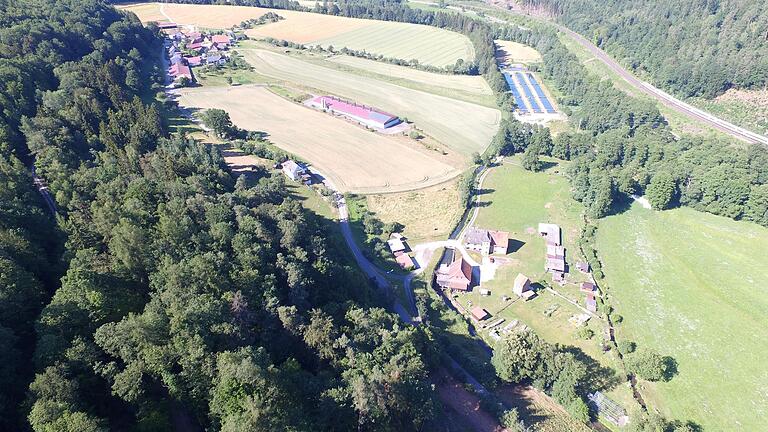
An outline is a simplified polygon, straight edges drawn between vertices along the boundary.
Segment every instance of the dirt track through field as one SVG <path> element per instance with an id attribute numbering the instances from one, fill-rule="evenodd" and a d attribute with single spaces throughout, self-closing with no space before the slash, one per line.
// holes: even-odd
<path id="1" fill-rule="evenodd" d="M 426 151 L 420 151 L 404 137 L 386 137 L 332 116 L 288 101 L 262 87 L 254 86 L 187 89 L 180 91 L 180 105 L 191 108 L 220 108 L 227 111 L 236 125 L 246 130 L 267 132 L 271 141 L 288 152 L 293 153 L 315 165 L 333 181 L 342 192 L 391 192 L 415 189 L 432 185 L 445 181 L 459 174 L 459 170 L 429 156 Z"/>
<path id="2" fill-rule="evenodd" d="M 490 143 L 498 128 L 501 117 L 499 110 L 403 87 L 374 79 L 317 65 L 289 56 L 259 49 L 245 49 L 240 51 L 244 57 L 260 74 L 304 85 L 385 110 L 414 122 L 416 126 L 450 148 L 466 156 L 476 151 L 482 153 Z"/>

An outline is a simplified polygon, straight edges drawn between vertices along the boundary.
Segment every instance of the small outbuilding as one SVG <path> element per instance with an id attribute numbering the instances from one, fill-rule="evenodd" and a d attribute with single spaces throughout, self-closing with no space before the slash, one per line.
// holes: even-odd
<path id="1" fill-rule="evenodd" d="M 530 279 L 526 276 L 522 274 L 518 274 L 514 282 L 513 288 L 513 292 L 517 295 L 521 297 L 528 291 L 532 291 Z"/>
<path id="2" fill-rule="evenodd" d="M 588 282 L 582 282 L 580 285 L 580 291 L 588 294 L 592 294 L 596 293 L 597 289 L 597 288 L 594 283 Z"/>
<path id="3" fill-rule="evenodd" d="M 487 310 L 478 306 L 474 306 L 470 311 L 470 312 L 472 316 L 475 320 L 480 321 L 487 319 L 490 315 Z"/>
<path id="4" fill-rule="evenodd" d="M 304 169 L 298 164 L 292 160 L 287 160 L 282 163 L 282 170 L 285 175 L 290 179 L 294 181 L 299 181 L 304 173 Z"/>
<path id="5" fill-rule="evenodd" d="M 576 269 L 580 272 L 586 274 L 588 274 L 590 270 L 590 264 L 584 261 L 577 261 L 575 265 Z"/>

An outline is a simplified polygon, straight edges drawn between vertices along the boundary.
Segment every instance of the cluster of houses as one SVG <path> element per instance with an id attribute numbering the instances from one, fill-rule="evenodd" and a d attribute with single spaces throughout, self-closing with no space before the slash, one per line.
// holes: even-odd
<path id="1" fill-rule="evenodd" d="M 546 259 L 545 270 L 552 273 L 552 280 L 562 286 L 566 284 L 565 277 L 567 270 L 565 256 L 565 249 L 562 245 L 561 229 L 558 225 L 549 223 L 540 223 L 538 229 L 540 235 L 546 239 Z M 575 266 L 578 271 L 590 276 L 590 281 L 581 283 L 579 288 L 581 292 L 585 293 L 585 308 L 591 312 L 596 312 L 597 308 L 597 287 L 591 277 L 589 264 L 585 262 L 577 262 Z"/>
<path id="2" fill-rule="evenodd" d="M 191 68 L 212 65 L 221 65 L 226 63 L 228 59 L 227 52 L 236 40 L 234 33 L 222 34 L 214 34 L 195 31 L 194 27 L 181 27 L 174 23 L 164 22 L 157 25 L 165 33 L 167 41 L 166 45 L 168 58 L 171 63 L 168 72 L 175 85 L 179 85 L 184 78 L 189 82 L 195 81 Z"/>
<path id="3" fill-rule="evenodd" d="M 580 291 L 585 293 L 585 308 L 591 312 L 597 312 L 597 303 L 596 298 L 598 290 L 592 278 L 590 276 L 590 281 L 580 283 Z M 586 262 L 577 262 L 576 265 L 577 270 L 583 273 L 591 276 L 590 271 L 590 265 Z"/>
<path id="4" fill-rule="evenodd" d="M 394 257 L 398 265 L 403 269 L 408 270 L 414 268 L 416 264 L 412 257 L 408 253 L 408 247 L 406 243 L 406 239 L 401 233 L 391 233 L 388 241 L 387 242 L 388 246 Z"/>

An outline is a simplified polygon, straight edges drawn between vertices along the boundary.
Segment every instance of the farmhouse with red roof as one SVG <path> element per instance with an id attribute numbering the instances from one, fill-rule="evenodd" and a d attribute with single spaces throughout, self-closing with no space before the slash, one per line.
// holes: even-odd
<path id="1" fill-rule="evenodd" d="M 457 253 L 451 249 L 447 249 L 439 267 L 436 273 L 436 284 L 442 288 L 465 291 L 468 291 L 471 284 L 472 276 L 472 267 L 463 257 L 461 253 Z"/>

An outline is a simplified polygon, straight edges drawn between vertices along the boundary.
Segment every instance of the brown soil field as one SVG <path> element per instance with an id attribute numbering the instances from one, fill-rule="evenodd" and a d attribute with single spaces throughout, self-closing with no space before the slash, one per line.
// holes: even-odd
<path id="1" fill-rule="evenodd" d="M 325 175 L 343 192 L 369 193 L 398 192 L 426 187 L 446 181 L 459 174 L 459 170 L 432 157 L 429 152 L 405 137 L 389 137 L 377 134 L 345 121 L 315 110 L 290 102 L 260 86 L 239 86 L 237 87 L 184 89 L 179 92 L 181 106 L 200 109 L 221 108 L 228 112 L 234 124 L 246 130 L 266 132 L 275 145 L 308 161 Z"/>

